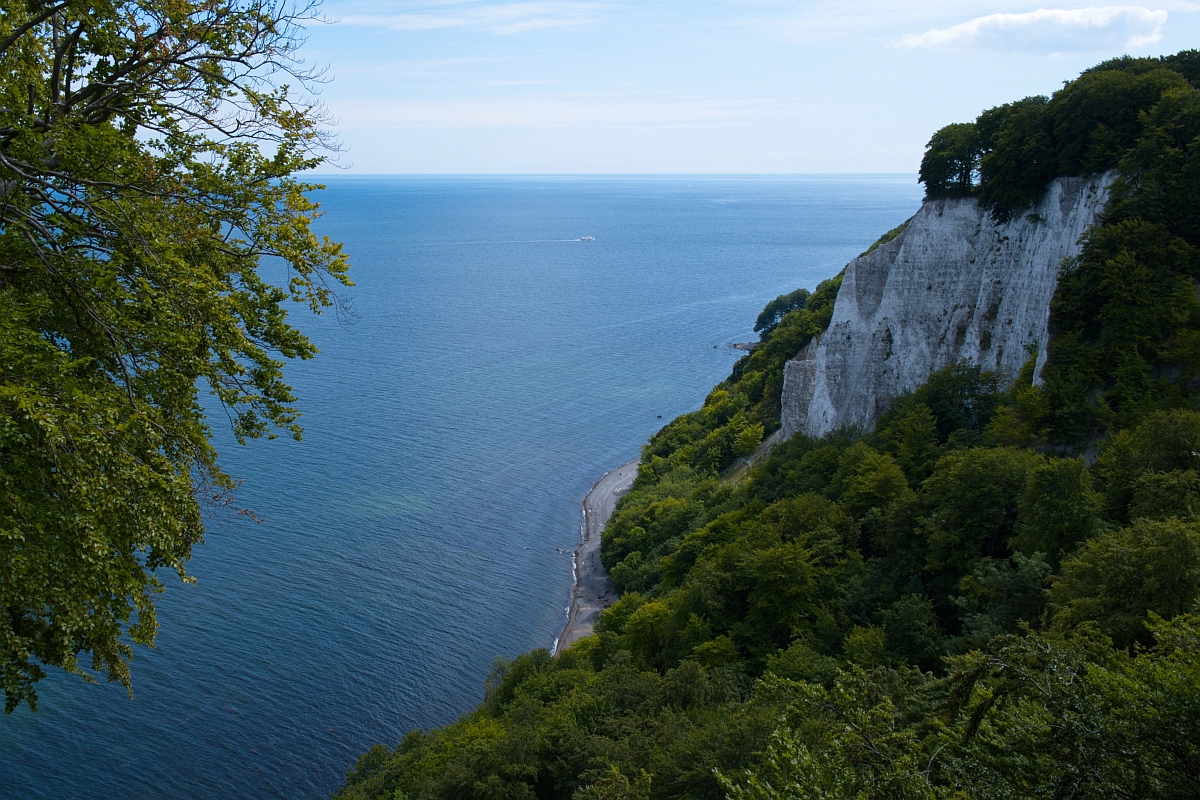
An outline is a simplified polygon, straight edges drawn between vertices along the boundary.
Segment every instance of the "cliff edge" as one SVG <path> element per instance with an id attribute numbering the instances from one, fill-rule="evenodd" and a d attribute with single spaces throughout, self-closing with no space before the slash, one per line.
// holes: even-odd
<path id="1" fill-rule="evenodd" d="M 1050 305 L 1063 259 L 1079 254 L 1079 239 L 1104 209 L 1113 172 L 1086 178 L 1054 179 L 1038 204 L 1004 223 L 994 221 L 974 198 L 942 198 L 926 201 L 899 236 L 847 264 L 828 329 L 786 363 L 782 396 L 782 439 L 799 432 L 816 437 L 848 424 L 868 430 L 895 397 L 924 383 L 932 372 L 963 359 L 1012 378 L 1037 348 L 1036 381 L 1046 360 Z"/>

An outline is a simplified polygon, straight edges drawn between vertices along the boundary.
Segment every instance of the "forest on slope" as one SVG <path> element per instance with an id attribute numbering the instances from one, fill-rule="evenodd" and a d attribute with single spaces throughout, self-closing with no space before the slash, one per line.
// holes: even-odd
<path id="1" fill-rule="evenodd" d="M 949 126 L 932 137 L 920 172 L 929 196 L 973 196 L 999 219 L 1024 212 L 1054 177 L 1118 171 L 1108 210 L 1063 269 L 1051 310 L 1050 359 L 1037 385 L 1032 361 L 1016 376 L 993 375 L 966 363 L 951 366 L 893 404 L 871 431 L 839 430 L 818 440 L 796 435 L 752 469 L 729 469 L 778 427 L 783 364 L 828 324 L 840 279 L 772 301 L 757 322 L 764 340 L 696 410 L 669 423 L 645 445 L 639 477 L 605 530 L 601 554 L 621 595 L 589 636 L 555 659 L 542 649 L 495 665 L 481 707 L 444 729 L 412 732 L 394 748 L 375 746 L 350 772 L 340 798 L 703 798 L 1200 797 L 1200 131 L 1200 51 L 1157 59 L 1119 59 L 1099 64 L 1049 98 L 1030 98 L 986 111 L 975 122 Z"/>

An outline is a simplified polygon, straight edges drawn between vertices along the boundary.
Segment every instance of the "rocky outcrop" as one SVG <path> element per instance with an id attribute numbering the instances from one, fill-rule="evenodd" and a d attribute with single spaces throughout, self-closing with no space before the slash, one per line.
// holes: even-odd
<path id="1" fill-rule="evenodd" d="M 946 198 L 927 201 L 900 235 L 847 265 L 829 328 L 786 364 L 782 401 L 783 437 L 801 432 L 815 437 L 849 424 L 867 430 L 897 395 L 918 387 L 935 370 L 964 359 L 1012 379 L 1034 351 L 1037 355 L 1036 381 L 1045 362 L 1050 304 L 1062 260 L 1079 253 L 1079 239 L 1104 208 L 1112 174 L 1087 178 L 1060 178 L 1053 182 L 1037 206 L 1003 224 L 995 222 L 972 198 Z"/>

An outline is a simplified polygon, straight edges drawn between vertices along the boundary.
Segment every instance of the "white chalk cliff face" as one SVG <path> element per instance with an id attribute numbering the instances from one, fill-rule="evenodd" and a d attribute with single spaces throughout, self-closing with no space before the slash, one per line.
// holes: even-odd
<path id="1" fill-rule="evenodd" d="M 1038 377 L 1045 362 L 1050 304 L 1062 260 L 1079 253 L 1079 239 L 1104 208 L 1113 175 L 1055 179 L 1038 205 L 1003 224 L 995 223 L 972 198 L 948 198 L 926 201 L 899 237 L 852 261 L 846 268 L 829 328 L 786 364 L 782 400 L 783 439 L 800 432 L 816 437 L 848 424 L 868 430 L 895 397 L 924 383 L 932 372 L 963 359 L 1013 378 L 1036 347 Z"/>

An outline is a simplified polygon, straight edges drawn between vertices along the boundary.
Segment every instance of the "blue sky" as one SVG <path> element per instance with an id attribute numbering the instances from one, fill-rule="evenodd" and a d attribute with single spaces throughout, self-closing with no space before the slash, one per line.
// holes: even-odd
<path id="1" fill-rule="evenodd" d="M 651 0 L 640 2 L 445 0 L 327 0 L 321 8 L 330 23 L 311 25 L 304 55 L 310 64 L 327 66 L 330 80 L 321 93 L 346 149 L 337 162 L 352 173 L 840 173 L 915 172 L 929 134 L 944 124 L 971 119 L 983 108 L 1033 94 L 1049 94 L 1083 69 L 1115 54 L 1157 55 L 1200 46 L 1200 2 L 1141 2 L 1135 5 L 1005 3 L 937 0 L 922 2 L 791 2 L 787 0 Z"/>

